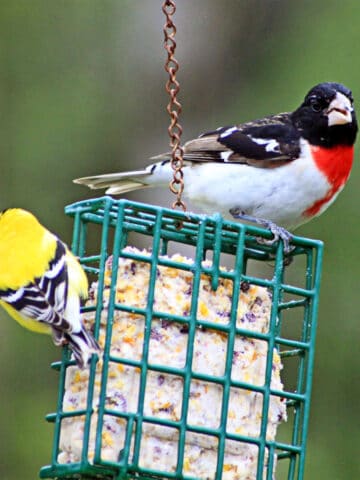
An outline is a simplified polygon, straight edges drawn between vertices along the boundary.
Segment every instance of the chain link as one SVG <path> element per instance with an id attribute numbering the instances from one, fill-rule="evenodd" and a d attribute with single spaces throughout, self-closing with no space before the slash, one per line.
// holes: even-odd
<path id="1" fill-rule="evenodd" d="M 169 185 L 170 191 L 176 195 L 176 201 L 171 205 L 174 209 L 179 207 L 186 211 L 186 205 L 182 199 L 184 187 L 183 168 L 183 149 L 180 144 L 182 128 L 178 120 L 182 109 L 181 104 L 177 98 L 180 89 L 180 85 L 176 78 L 176 74 L 180 66 L 174 56 L 176 47 L 175 36 L 176 32 L 176 28 L 173 22 L 172 17 L 176 10 L 176 5 L 174 0 L 165 0 L 163 4 L 162 9 L 166 19 L 164 26 L 164 47 L 168 53 L 165 65 L 165 69 L 169 75 L 168 81 L 166 83 L 166 90 L 170 97 L 167 107 L 167 111 L 170 116 L 170 124 L 168 128 L 168 132 L 170 139 L 170 147 L 172 148 L 171 157 L 171 166 L 173 170 L 173 178 Z"/>

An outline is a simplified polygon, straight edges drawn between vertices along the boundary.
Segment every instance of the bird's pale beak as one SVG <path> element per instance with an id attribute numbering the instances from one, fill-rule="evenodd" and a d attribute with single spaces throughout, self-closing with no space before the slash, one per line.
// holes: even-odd
<path id="1" fill-rule="evenodd" d="M 335 97 L 330 104 L 326 112 L 328 119 L 328 125 L 330 126 L 341 125 L 352 122 L 352 114 L 353 108 L 350 101 L 346 96 L 339 92 L 337 92 Z"/>

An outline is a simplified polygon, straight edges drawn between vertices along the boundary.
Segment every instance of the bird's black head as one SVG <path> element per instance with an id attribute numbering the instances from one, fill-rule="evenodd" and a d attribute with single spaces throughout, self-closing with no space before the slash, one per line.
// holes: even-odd
<path id="1" fill-rule="evenodd" d="M 291 117 L 294 124 L 301 133 L 301 135 L 313 145 L 317 145 L 325 147 L 330 147 L 338 145 L 353 145 L 355 141 L 358 128 L 355 112 L 353 106 L 353 99 L 351 91 L 343 85 L 338 83 L 326 82 L 317 85 L 310 90 L 300 107 L 293 113 Z"/>

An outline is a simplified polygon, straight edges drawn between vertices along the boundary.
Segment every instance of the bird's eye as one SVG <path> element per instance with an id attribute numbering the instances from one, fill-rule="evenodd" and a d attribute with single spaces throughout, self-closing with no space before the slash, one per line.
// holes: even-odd
<path id="1" fill-rule="evenodd" d="M 322 110 L 322 106 L 320 102 L 316 99 L 312 99 L 310 102 L 311 107 L 314 112 L 320 112 Z"/>

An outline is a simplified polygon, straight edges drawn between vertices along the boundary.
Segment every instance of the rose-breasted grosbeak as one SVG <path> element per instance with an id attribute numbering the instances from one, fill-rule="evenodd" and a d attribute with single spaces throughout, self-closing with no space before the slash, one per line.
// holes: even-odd
<path id="1" fill-rule="evenodd" d="M 291 235 L 285 228 L 293 229 L 319 215 L 333 202 L 346 183 L 352 167 L 354 144 L 358 130 L 351 91 L 343 85 L 336 83 L 321 83 L 310 90 L 300 107 L 291 113 L 282 113 L 239 125 L 222 127 L 202 135 L 184 144 L 184 194 L 195 206 L 208 213 L 220 212 L 223 216 L 258 223 L 269 228 L 274 235 L 274 241 L 281 237 L 286 251 L 290 250 Z M 80 178 L 75 183 L 84 184 L 93 189 L 107 188 L 106 194 L 119 194 L 145 187 L 167 187 L 173 174 L 170 164 L 171 154 L 166 153 L 152 158 L 159 161 L 142 170 Z"/>

